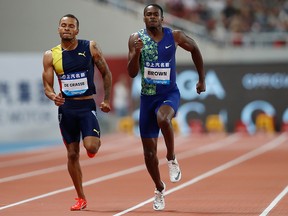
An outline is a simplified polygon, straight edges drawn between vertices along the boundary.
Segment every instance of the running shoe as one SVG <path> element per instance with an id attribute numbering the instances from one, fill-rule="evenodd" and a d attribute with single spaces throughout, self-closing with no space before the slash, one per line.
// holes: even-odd
<path id="1" fill-rule="evenodd" d="M 88 157 L 91 158 L 95 157 L 96 153 L 91 153 L 87 150 L 86 150 Z"/>
<path id="2" fill-rule="evenodd" d="M 74 211 L 79 211 L 85 209 L 87 206 L 87 201 L 84 199 L 80 198 L 76 198 L 74 199 L 78 201 L 74 204 L 76 205 L 71 206 L 71 209 L 69 210 Z"/>
<path id="3" fill-rule="evenodd" d="M 172 182 L 177 182 L 181 180 L 181 171 L 177 160 L 176 158 L 173 160 L 169 160 L 168 163 L 169 173 L 171 183 Z"/>
<path id="4" fill-rule="evenodd" d="M 165 208 L 165 204 L 164 195 L 166 186 L 164 182 L 163 181 L 164 187 L 164 188 L 161 192 L 156 189 L 155 188 L 154 195 L 155 193 L 153 204 L 153 209 L 157 211 L 163 210 Z"/>

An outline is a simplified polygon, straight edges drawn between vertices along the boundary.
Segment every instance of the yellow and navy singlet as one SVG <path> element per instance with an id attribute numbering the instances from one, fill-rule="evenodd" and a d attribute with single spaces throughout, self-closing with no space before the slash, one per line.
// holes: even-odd
<path id="1" fill-rule="evenodd" d="M 140 66 L 141 73 L 142 77 L 141 87 L 141 95 L 153 95 L 167 93 L 176 88 L 177 90 L 176 79 L 176 71 L 175 56 L 176 48 L 174 39 L 171 28 L 163 27 L 164 35 L 161 41 L 157 42 L 152 39 L 147 33 L 146 29 L 141 29 L 138 33 L 139 37 L 143 42 L 144 46 L 141 51 Z"/>
<path id="2" fill-rule="evenodd" d="M 86 40 L 78 40 L 78 44 L 76 48 L 72 50 L 67 51 L 62 49 L 61 44 L 51 49 L 52 53 L 54 70 L 58 78 L 60 89 L 64 98 L 85 96 L 91 95 L 96 93 L 96 90 L 94 82 L 94 64 L 93 59 L 90 52 L 90 41 Z"/>

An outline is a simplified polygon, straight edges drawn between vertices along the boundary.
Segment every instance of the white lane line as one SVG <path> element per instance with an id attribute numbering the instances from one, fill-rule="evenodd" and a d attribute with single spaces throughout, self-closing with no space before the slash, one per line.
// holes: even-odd
<path id="1" fill-rule="evenodd" d="M 224 139 L 220 140 L 217 141 L 208 145 L 206 145 L 199 147 L 196 149 L 192 149 L 181 153 L 177 153 L 177 159 L 180 159 L 189 157 L 203 153 L 203 154 L 206 153 L 211 152 L 224 147 L 228 145 L 232 144 L 239 140 L 242 137 L 238 135 L 240 134 L 232 134 Z"/>
<path id="2" fill-rule="evenodd" d="M 204 179 L 230 168 L 255 157 L 275 148 L 285 141 L 287 138 L 286 134 L 281 134 L 280 136 L 273 140 L 260 147 L 249 152 L 237 158 L 226 163 L 196 177 L 184 183 L 165 192 L 165 195 L 167 195 L 196 183 Z M 130 212 L 143 206 L 151 202 L 153 202 L 154 198 L 151 198 L 138 204 L 123 211 L 113 215 L 114 216 L 120 216 Z"/>
<path id="3" fill-rule="evenodd" d="M 284 190 L 274 199 L 271 203 L 259 216 L 265 216 L 269 214 L 270 212 L 278 203 L 288 192 L 288 186 L 286 186 Z"/>
<path id="4" fill-rule="evenodd" d="M 36 152 L 40 152 L 41 155 L 37 155 L 26 158 L 12 159 L 14 160 L 4 161 L 0 162 L 0 168 L 5 168 L 19 165 L 23 166 L 25 164 L 32 164 L 37 163 L 43 161 L 52 160 L 57 158 L 61 158 L 66 155 L 66 150 L 64 145 L 64 143 L 62 147 L 53 147 L 54 151 L 52 152 L 51 153 L 51 148 L 48 148 L 35 151 Z M 135 142 L 135 137 L 129 136 L 118 137 L 118 140 L 114 135 L 112 138 L 108 137 L 107 138 L 103 138 L 102 143 L 103 147 L 101 148 L 101 152 L 105 152 L 110 150 L 112 149 L 114 150 L 118 148 L 121 149 L 124 147 L 127 148 L 128 146 L 132 146 L 131 144 L 134 140 Z M 124 143 L 120 145 L 113 145 L 114 142 L 120 143 Z M 86 155 L 86 152 L 83 150 L 80 155 Z M 41 152 L 46 152 L 44 151 L 49 151 L 45 154 L 42 154 Z M 82 143 L 79 145 L 83 145 Z M 107 142 L 107 144 L 104 143 Z"/>
<path id="5" fill-rule="evenodd" d="M 126 175 L 140 171 L 145 170 L 146 166 L 144 164 L 142 165 L 137 166 L 127 169 L 100 177 L 83 183 L 83 186 L 87 186 L 103 181 L 108 180 Z M 203 147 L 202 147 L 189 151 L 191 154 L 196 155 L 198 154 L 199 155 L 205 153 L 205 148 L 207 149 L 206 152 L 210 152 L 214 149 L 220 148 L 216 146 L 222 146 L 223 148 L 223 142 L 225 145 L 232 144 L 238 139 L 233 138 L 238 136 L 233 135 L 230 136 L 226 137 L 222 140 L 220 140 Z M 70 186 L 72 187 L 69 187 L 54 191 L 44 194 L 27 199 L 7 205 L 0 207 L 0 210 L 3 210 L 9 208 L 29 202 L 39 199 L 51 196 L 57 194 L 72 190 L 74 190 L 74 186 Z M 159 165 L 167 164 L 166 163 L 166 159 L 161 159 L 163 160 L 159 160 Z M 181 158 L 190 157 L 190 155 L 189 155 L 185 152 L 183 156 L 181 156 Z M 119 153 L 115 153 L 115 155 L 119 155 Z M 131 156 L 131 150 L 129 152 Z M 214 148 L 211 146 L 215 146 Z M 165 148 L 164 146 L 161 148 Z"/>
<path id="6" fill-rule="evenodd" d="M 22 158 L 10 160 L 7 160 L 0 163 L 0 168 L 4 168 L 11 167 L 19 165 L 31 164 L 36 163 L 43 161 L 56 159 L 57 158 L 62 157 L 64 156 L 66 151 L 64 151 L 61 149 L 59 149 L 59 151 L 52 152 L 50 153 L 42 154 L 26 158 Z M 64 146 L 63 149 L 65 148 Z M 58 151 L 58 148 L 57 149 Z"/>
<path id="7" fill-rule="evenodd" d="M 21 174 L 11 176 L 2 178 L 0 178 L 0 183 L 2 183 L 9 182 L 31 177 L 55 172 L 65 170 L 66 170 L 68 165 L 65 164 L 61 165 L 55 166 L 48 168 L 36 170 L 30 172 L 26 172 Z M 81 163 L 82 167 L 93 164 L 97 164 L 122 158 L 126 158 L 126 157 L 135 155 L 140 154 L 142 148 L 138 148 L 138 149 L 123 151 L 120 153 L 115 153 L 107 155 L 96 160 L 93 160 L 89 159 L 81 161 Z"/>
<path id="8" fill-rule="evenodd" d="M 145 169 L 145 167 L 144 165 L 141 165 L 117 172 L 100 177 L 83 183 L 83 186 L 88 186 L 97 183 L 115 178 L 129 174 Z M 29 202 L 47 197 L 61 193 L 69 191 L 74 190 L 74 186 L 69 186 L 71 187 L 68 187 L 54 191 L 44 194 L 27 199 L 14 203 L 4 206 L 0 207 L 0 211 L 5 209 L 13 207 L 19 205 Z"/>
<path id="9" fill-rule="evenodd" d="M 100 157 L 96 160 L 87 159 L 82 161 L 81 162 L 81 166 L 93 165 L 96 164 L 103 163 L 105 162 L 137 155 L 142 153 L 142 147 L 140 144 L 139 147 L 133 150 L 129 149 L 125 151 L 121 151 L 121 153 L 117 152 L 107 155 Z M 239 139 L 239 136 L 234 134 L 215 142 L 196 149 L 191 149 L 191 150 L 178 155 L 177 156 L 179 159 L 183 157 L 188 157 L 184 155 L 186 155 L 190 156 L 195 155 L 197 155 L 220 148 L 230 143 L 232 143 L 237 140 L 234 139 Z M 2 178 L 0 178 L 0 184 L 2 183 L 14 181 L 22 179 L 55 172 L 64 170 L 68 169 L 66 164 L 62 164 L 62 165 L 55 166 L 48 168 L 33 171 L 6 177 Z M 161 145 L 158 149 L 159 151 L 167 148 L 163 145 Z M 166 160 L 162 159 L 162 163 Z"/>

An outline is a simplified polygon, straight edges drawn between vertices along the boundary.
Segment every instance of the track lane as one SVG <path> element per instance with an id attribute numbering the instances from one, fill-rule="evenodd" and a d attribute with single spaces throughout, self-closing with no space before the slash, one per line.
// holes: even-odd
<path id="1" fill-rule="evenodd" d="M 113 215 L 123 211 L 136 203 L 140 203 L 146 200 L 153 195 L 153 185 L 143 165 L 142 147 L 138 137 L 132 137 L 128 143 L 122 140 L 121 135 L 117 139 L 108 142 L 101 148 L 101 152 L 95 160 L 86 160 L 83 155 L 83 169 L 85 184 L 85 189 L 89 202 L 87 210 L 82 212 L 81 215 L 90 215 L 93 211 L 100 215 Z M 177 144 L 176 145 L 177 156 L 183 171 L 183 178 L 182 183 L 198 177 L 208 172 L 211 167 L 216 167 L 223 162 L 235 159 L 239 155 L 257 148 L 263 144 L 264 140 L 269 142 L 275 138 L 274 136 L 256 138 L 258 136 L 242 138 L 238 140 L 239 136 L 235 134 L 227 137 L 226 135 L 204 136 L 176 137 Z M 39 207 L 43 216 L 47 210 L 47 215 L 68 215 L 75 214 L 68 211 L 75 193 L 66 169 L 63 170 L 40 175 L 1 184 L 1 187 L 6 184 L 12 184 L 11 189 L 16 183 L 21 185 L 23 181 L 32 182 L 44 182 L 43 178 L 51 184 L 48 188 L 35 187 L 33 194 L 27 197 L 27 193 L 21 200 L 20 194 L 9 194 L 10 199 L 6 199 L 1 200 L 0 214 L 12 215 L 20 209 L 27 213 L 33 211 Z M 180 212 L 184 214 L 194 215 L 206 213 L 204 209 L 197 211 L 197 208 L 193 208 L 189 203 L 194 202 L 198 203 L 198 209 L 201 202 L 208 203 L 203 200 L 195 200 L 193 196 L 195 187 L 200 189 L 198 191 L 206 190 L 200 185 L 207 180 L 203 179 L 192 187 L 188 185 L 186 189 L 168 193 L 167 198 L 167 211 L 171 216 Z M 167 167 L 165 159 L 165 149 L 163 141 L 160 139 L 159 148 L 160 162 L 164 180 L 168 181 Z M 148 213 L 161 214 L 153 211 L 150 203 L 126 215 L 144 215 Z M 228 174 L 218 180 L 212 176 L 208 178 L 213 182 L 224 182 L 230 176 Z M 49 200 L 61 200 L 61 204 L 56 204 L 56 206 L 49 208 L 50 204 Z M 167 188 L 170 189 L 183 184 L 174 184 L 167 182 Z M 187 194 L 182 194 L 176 195 L 181 191 L 187 191 Z M 266 206 L 260 207 L 264 210 L 269 204 L 267 201 Z M 6 208 L 2 207 L 12 205 L 16 203 L 19 204 Z M 28 200 L 32 197 L 36 198 L 38 193 L 38 199 Z M 267 199 L 272 202 L 276 195 L 272 198 Z M 179 198 L 185 206 L 179 203 Z M 56 186 L 52 185 L 53 178 Z M 47 196 L 41 197 L 46 192 Z M 227 140 L 231 139 L 231 145 Z M 126 154 L 121 157 L 122 152 Z M 217 139 L 222 141 L 217 143 Z M 224 173 L 230 171 L 227 169 Z M 207 211 L 209 214 L 209 205 Z M 50 180 L 49 176 L 53 176 Z M 211 210 L 213 206 L 211 202 Z"/>

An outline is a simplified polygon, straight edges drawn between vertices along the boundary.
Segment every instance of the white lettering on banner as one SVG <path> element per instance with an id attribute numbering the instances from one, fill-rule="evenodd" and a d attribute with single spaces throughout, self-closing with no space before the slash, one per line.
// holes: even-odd
<path id="1" fill-rule="evenodd" d="M 222 100 L 225 98 L 226 94 L 225 90 L 218 77 L 215 71 L 211 70 L 207 71 L 205 82 L 207 87 L 205 93 L 199 95 L 196 91 L 196 85 L 199 79 L 198 73 L 196 71 L 192 70 L 185 70 L 178 74 L 177 79 L 178 86 L 181 93 L 181 98 L 185 100 L 192 100 L 197 98 L 201 99 L 205 99 L 209 96 L 214 96 L 218 99 Z"/>
<path id="2" fill-rule="evenodd" d="M 197 102 L 189 102 L 180 106 L 178 110 L 177 120 L 179 125 L 181 125 L 181 127 L 180 129 L 183 134 L 187 134 L 192 131 L 189 130 L 191 130 L 189 126 L 187 121 L 187 117 L 189 113 L 194 112 L 198 115 L 200 116 L 205 113 L 206 109 L 204 104 Z"/>
<path id="3" fill-rule="evenodd" d="M 253 113 L 256 111 L 262 111 L 268 115 L 273 116 L 277 115 L 276 114 L 276 110 L 274 106 L 270 103 L 266 101 L 260 100 L 256 100 L 249 103 L 242 109 L 241 116 L 241 120 L 247 125 L 247 129 L 250 134 L 252 134 L 256 131 L 256 127 L 254 122 L 253 119 Z M 288 108 L 286 108 L 283 113 L 281 121 L 284 122 L 288 122 Z"/>
<path id="4" fill-rule="evenodd" d="M 242 122 L 246 124 L 248 132 L 252 134 L 253 133 L 255 132 L 256 128 L 254 123 L 252 117 L 253 112 L 257 110 L 261 110 L 265 112 L 267 114 L 271 116 L 275 116 L 276 111 L 274 107 L 268 102 L 260 100 L 255 100 L 246 105 L 243 109 L 241 113 L 241 118 Z"/>
<path id="5" fill-rule="evenodd" d="M 288 89 L 288 74 L 286 73 L 257 73 L 251 74 L 253 73 L 248 73 L 244 75 L 242 80 L 242 84 L 244 88 L 249 90 L 256 89 Z"/>

